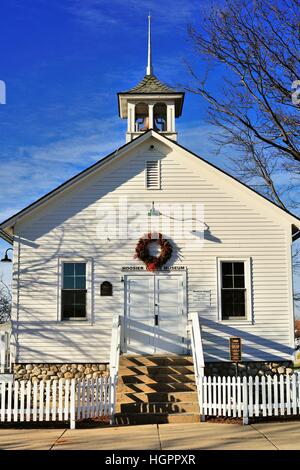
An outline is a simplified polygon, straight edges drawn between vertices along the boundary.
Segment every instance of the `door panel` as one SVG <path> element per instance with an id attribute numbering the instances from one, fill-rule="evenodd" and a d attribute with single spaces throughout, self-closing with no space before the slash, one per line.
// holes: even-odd
<path id="1" fill-rule="evenodd" d="M 183 295 L 182 276 L 156 276 L 155 283 L 155 305 L 156 313 L 158 316 L 158 325 L 155 332 L 155 353 L 172 353 L 181 354 L 185 352 L 184 349 L 183 337 L 187 336 L 183 332 Z"/>
<path id="2" fill-rule="evenodd" d="M 133 276 L 128 278 L 127 283 L 127 312 L 126 327 L 127 349 L 127 354 L 153 354 L 154 348 L 154 280 L 152 276 Z"/>

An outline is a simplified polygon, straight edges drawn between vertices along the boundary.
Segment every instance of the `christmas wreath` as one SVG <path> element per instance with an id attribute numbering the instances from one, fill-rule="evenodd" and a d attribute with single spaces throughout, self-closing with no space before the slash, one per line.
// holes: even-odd
<path id="1" fill-rule="evenodd" d="M 161 233 L 155 234 L 148 233 L 145 237 L 140 238 L 136 246 L 135 253 L 135 258 L 137 258 L 144 262 L 148 271 L 154 271 L 160 268 L 171 258 L 172 254 L 172 246 L 169 241 L 163 238 Z M 160 252 L 159 256 L 151 256 L 149 250 L 149 245 L 152 243 L 157 243 L 160 247 Z"/>

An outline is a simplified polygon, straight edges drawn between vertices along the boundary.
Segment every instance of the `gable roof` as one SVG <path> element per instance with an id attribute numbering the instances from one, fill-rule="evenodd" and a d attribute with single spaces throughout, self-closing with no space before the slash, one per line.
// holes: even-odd
<path id="1" fill-rule="evenodd" d="M 120 147 L 92 165 L 71 178 L 26 207 L 4 221 L 0 225 L 0 237 L 11 243 L 12 241 L 12 235 L 10 230 L 19 219 L 27 215 L 35 209 L 62 192 L 69 188 L 96 171 L 104 165 L 117 158 L 121 155 L 143 142 L 149 138 L 154 137 L 163 142 L 167 141 L 169 145 L 181 148 L 182 150 L 195 157 L 245 188 L 253 193 L 264 201 L 270 204 L 282 213 L 291 218 L 291 223 L 294 224 L 294 240 L 300 237 L 300 218 L 296 216 L 287 210 L 280 207 L 272 201 L 262 195 L 233 176 L 209 162 L 185 147 L 172 140 L 164 135 L 160 134 L 152 129 L 150 129 L 133 140 Z"/>

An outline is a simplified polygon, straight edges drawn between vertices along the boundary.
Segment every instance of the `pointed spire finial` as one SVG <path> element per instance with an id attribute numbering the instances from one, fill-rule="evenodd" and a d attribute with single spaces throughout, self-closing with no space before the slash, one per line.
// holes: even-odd
<path id="1" fill-rule="evenodd" d="M 153 75 L 152 57 L 151 44 L 151 16 L 149 11 L 148 20 L 148 61 L 146 71 L 146 75 Z"/>

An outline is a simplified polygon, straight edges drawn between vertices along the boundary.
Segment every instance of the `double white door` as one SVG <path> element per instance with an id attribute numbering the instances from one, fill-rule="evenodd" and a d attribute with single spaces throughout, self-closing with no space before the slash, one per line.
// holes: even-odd
<path id="1" fill-rule="evenodd" d="M 186 354 L 186 315 L 184 307 L 184 280 L 182 275 L 160 274 L 146 275 L 126 275 L 125 296 L 126 307 L 125 310 L 125 352 L 128 354 L 165 354 L 169 353 L 178 354 Z"/>

